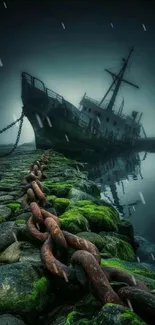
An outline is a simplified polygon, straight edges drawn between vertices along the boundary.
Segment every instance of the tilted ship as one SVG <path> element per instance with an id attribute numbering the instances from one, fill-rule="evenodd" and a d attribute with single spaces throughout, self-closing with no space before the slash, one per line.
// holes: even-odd
<path id="1" fill-rule="evenodd" d="M 112 150 L 118 150 L 127 147 L 133 147 L 138 139 L 140 139 L 140 133 L 142 129 L 145 135 L 145 132 L 140 122 L 142 114 L 135 111 L 132 112 L 131 116 L 126 116 L 122 113 L 124 104 L 124 98 L 117 112 L 115 109 L 115 103 L 121 84 L 125 83 L 138 89 L 139 87 L 124 79 L 124 75 L 133 50 L 133 47 L 129 53 L 127 59 L 123 59 L 119 73 L 115 74 L 105 69 L 112 76 L 113 80 L 111 85 L 101 101 L 97 101 L 86 96 L 86 92 L 77 108 L 58 94 L 45 87 L 44 83 L 38 79 L 24 72 L 22 74 L 22 92 L 23 110 L 25 115 L 32 125 L 35 135 L 36 147 L 42 149 L 52 148 L 57 151 L 65 153 L 68 152 L 73 152 L 77 153 L 82 151 L 105 152 Z M 112 90 L 112 96 L 107 103 L 107 97 Z"/>

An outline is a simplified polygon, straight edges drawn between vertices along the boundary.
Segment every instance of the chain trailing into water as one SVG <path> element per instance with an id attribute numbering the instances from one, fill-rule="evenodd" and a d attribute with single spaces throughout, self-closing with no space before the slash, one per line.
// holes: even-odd
<path id="1" fill-rule="evenodd" d="M 1 155 L 0 156 L 0 157 L 4 157 L 9 155 L 14 152 L 17 147 L 17 146 L 19 142 L 20 137 L 22 129 L 24 117 L 24 113 L 22 110 L 21 116 L 15 121 L 10 124 L 6 127 L 1 130 L 0 129 L 0 134 L 4 132 L 13 126 L 20 121 L 19 126 L 18 132 L 15 144 L 14 145 L 10 151 Z"/>
<path id="2" fill-rule="evenodd" d="M 62 278 L 67 282 L 69 282 L 83 286 L 89 285 L 91 292 L 103 305 L 106 303 L 114 303 L 122 305 L 126 305 L 127 300 L 125 301 L 120 298 L 119 294 L 114 291 L 110 283 L 111 280 L 125 282 L 131 287 L 134 286 L 138 289 L 144 290 L 145 292 L 149 291 L 145 284 L 137 280 L 133 280 L 133 276 L 124 271 L 110 267 L 111 268 L 105 268 L 100 266 L 100 254 L 96 246 L 89 241 L 65 231 L 61 230 L 59 217 L 46 210 L 47 203 L 43 187 L 41 180 L 45 178 L 44 171 L 47 167 L 48 162 L 50 157 L 52 160 L 52 152 L 51 150 L 44 153 L 41 158 L 33 163 L 30 167 L 29 174 L 24 177 L 23 182 L 25 193 L 22 204 L 31 210 L 32 215 L 27 222 L 27 230 L 36 241 L 42 243 L 41 252 L 41 258 L 44 265 L 52 275 Z M 68 250 L 71 247 L 77 250 L 76 251 L 69 260 Z"/>

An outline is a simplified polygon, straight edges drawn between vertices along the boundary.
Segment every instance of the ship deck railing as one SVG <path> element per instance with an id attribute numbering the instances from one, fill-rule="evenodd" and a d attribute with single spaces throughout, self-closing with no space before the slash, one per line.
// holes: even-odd
<path id="1" fill-rule="evenodd" d="M 61 103 L 62 103 L 64 98 L 62 96 L 55 92 L 45 87 L 44 83 L 39 79 L 35 77 L 34 77 L 29 74 L 25 72 L 22 73 L 22 78 L 26 79 L 26 80 L 31 86 L 40 90 L 47 94 L 47 96 L 51 97 L 52 98 L 56 99 Z"/>

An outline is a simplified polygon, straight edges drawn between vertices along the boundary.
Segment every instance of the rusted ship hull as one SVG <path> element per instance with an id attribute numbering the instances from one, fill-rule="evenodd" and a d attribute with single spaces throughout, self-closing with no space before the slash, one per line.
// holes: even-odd
<path id="1" fill-rule="evenodd" d="M 42 149 L 52 148 L 57 151 L 65 153 L 71 152 L 76 153 L 90 152 L 103 153 L 113 150 L 120 151 L 126 147 L 132 146 L 131 143 L 113 140 L 105 138 L 99 134 L 93 134 L 90 131 L 89 125 L 85 125 L 84 121 L 80 122 L 80 111 L 75 107 L 57 94 L 47 89 L 41 81 L 23 72 L 22 77 L 22 97 L 24 114 L 27 117 L 33 128 L 35 136 L 36 147 Z"/>

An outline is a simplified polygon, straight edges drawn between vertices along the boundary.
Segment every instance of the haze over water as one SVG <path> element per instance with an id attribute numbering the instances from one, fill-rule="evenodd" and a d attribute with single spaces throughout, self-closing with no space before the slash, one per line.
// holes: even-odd
<path id="1" fill-rule="evenodd" d="M 96 166 L 90 175 L 96 180 L 97 183 L 101 185 L 102 197 L 106 196 L 112 203 L 116 205 L 122 216 L 131 222 L 135 231 L 135 235 L 142 236 L 150 242 L 155 243 L 155 237 L 154 233 L 155 225 L 155 191 L 154 193 L 155 185 L 155 153 L 149 153 L 142 152 L 138 153 L 129 153 L 116 158 L 110 159 L 105 163 L 101 164 L 98 170 Z"/>

